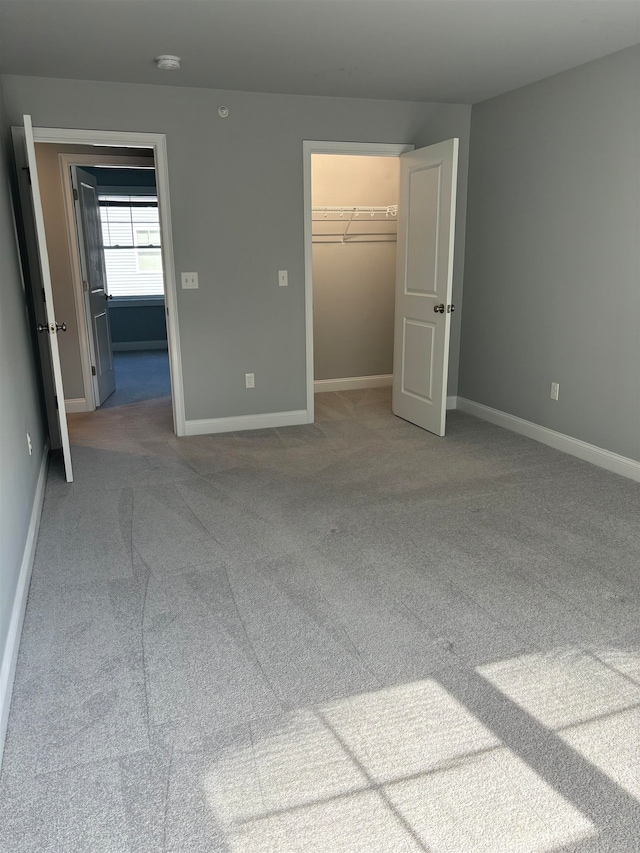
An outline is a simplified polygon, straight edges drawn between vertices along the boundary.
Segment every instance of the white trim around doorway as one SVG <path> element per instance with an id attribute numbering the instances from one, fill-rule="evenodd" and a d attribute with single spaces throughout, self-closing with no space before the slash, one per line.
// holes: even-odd
<path id="1" fill-rule="evenodd" d="M 311 154 L 324 154 L 366 156 L 399 156 L 415 149 L 414 144 L 402 144 L 316 141 L 304 140 L 303 145 L 304 222 L 305 287 L 306 393 L 306 423 L 314 423 L 314 370 L 313 347 L 313 293 L 312 270 L 312 219 L 311 215 L 312 199 L 311 174 Z"/>
<path id="2" fill-rule="evenodd" d="M 166 139 L 165 134 L 122 131 L 104 131 L 58 128 L 33 127 L 34 142 L 45 143 L 108 146 L 153 149 L 160 223 L 162 236 L 162 257 L 164 272 L 167 333 L 171 380 L 174 432 L 179 436 L 185 435 L 185 413 L 180 340 L 177 307 L 177 294 L 172 236 Z"/>

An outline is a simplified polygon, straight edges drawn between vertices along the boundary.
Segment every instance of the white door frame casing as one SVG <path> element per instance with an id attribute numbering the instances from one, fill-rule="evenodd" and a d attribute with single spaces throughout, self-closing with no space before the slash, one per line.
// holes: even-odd
<path id="1" fill-rule="evenodd" d="M 312 154 L 326 154 L 360 156 L 388 156 L 397 157 L 416 148 L 411 144 L 312 141 L 304 140 L 303 145 L 304 222 L 305 290 L 306 390 L 306 410 L 308 423 L 314 423 L 314 370 L 313 347 L 313 292 L 312 259 Z"/>
<path id="2" fill-rule="evenodd" d="M 77 234 L 74 211 L 73 191 L 70 170 L 73 165 L 85 166 L 90 165 L 119 166 L 149 166 L 149 158 L 137 158 L 130 156 L 58 153 L 61 176 L 63 201 L 65 210 L 72 277 L 72 281 L 77 322 L 85 404 L 84 411 L 94 411 L 96 391 L 95 387 L 96 379 L 92 376 L 91 367 L 93 355 L 91 351 L 91 339 L 87 327 L 88 322 L 86 301 L 83 289 Z"/>
<path id="3" fill-rule="evenodd" d="M 122 131 L 103 131 L 57 128 L 33 127 L 34 143 L 48 143 L 136 148 L 152 148 L 154 157 L 159 214 L 162 239 L 162 258 L 164 274 L 167 333 L 171 380 L 174 430 L 177 436 L 185 436 L 185 413 L 180 340 L 177 306 L 177 294 L 172 236 L 166 139 L 165 134 Z"/>

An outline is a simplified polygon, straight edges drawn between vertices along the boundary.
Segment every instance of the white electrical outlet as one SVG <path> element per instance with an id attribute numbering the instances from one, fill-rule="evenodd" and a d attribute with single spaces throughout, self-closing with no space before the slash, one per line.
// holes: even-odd
<path id="1" fill-rule="evenodd" d="M 199 289 L 198 272 L 181 272 L 181 279 L 182 289 Z"/>
<path id="2" fill-rule="evenodd" d="M 278 276 L 279 286 L 283 287 L 284 286 L 288 286 L 288 270 L 278 270 Z"/>
<path id="3" fill-rule="evenodd" d="M 555 382 L 551 382 L 551 386 L 550 399 L 557 401 L 559 398 L 559 383 Z"/>
<path id="4" fill-rule="evenodd" d="M 248 389 L 255 388 L 255 373 L 245 373 L 245 387 Z"/>
<path id="5" fill-rule="evenodd" d="M 33 451 L 33 449 L 31 437 L 29 433 L 27 432 L 26 436 L 27 440 L 28 450 L 30 456 L 32 455 Z"/>

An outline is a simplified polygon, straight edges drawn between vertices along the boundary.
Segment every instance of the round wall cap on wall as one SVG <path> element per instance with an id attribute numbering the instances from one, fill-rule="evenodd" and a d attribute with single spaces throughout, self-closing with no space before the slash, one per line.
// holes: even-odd
<path id="1" fill-rule="evenodd" d="M 228 117 L 229 113 L 229 111 L 228 107 L 224 106 L 220 106 L 218 109 L 218 115 L 223 118 L 224 118 Z"/>

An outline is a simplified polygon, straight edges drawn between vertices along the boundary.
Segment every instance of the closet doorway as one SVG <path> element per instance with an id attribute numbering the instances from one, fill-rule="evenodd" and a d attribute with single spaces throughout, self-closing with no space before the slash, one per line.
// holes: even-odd
<path id="1" fill-rule="evenodd" d="M 321 142 L 305 142 L 304 146 L 305 188 L 305 252 L 307 356 L 307 410 L 311 422 L 314 416 L 314 394 L 318 392 L 383 386 L 392 384 L 394 304 L 399 170 L 399 156 L 415 147 L 408 145 Z"/>
<path id="2" fill-rule="evenodd" d="M 314 392 L 348 390 L 392 385 L 393 367 L 394 297 L 395 289 L 399 161 L 397 157 L 314 154 L 311 161 L 314 376 Z"/>
<path id="3" fill-rule="evenodd" d="M 393 385 L 392 410 L 398 416 L 442 437 L 445 433 L 447 383 L 451 321 L 458 150 L 459 140 L 451 139 L 420 149 L 407 145 L 348 143 L 304 142 L 307 422 L 314 421 L 314 392 L 322 390 L 332 391 Z"/>

